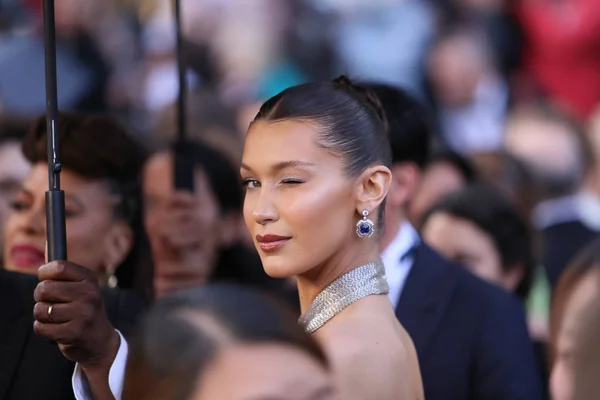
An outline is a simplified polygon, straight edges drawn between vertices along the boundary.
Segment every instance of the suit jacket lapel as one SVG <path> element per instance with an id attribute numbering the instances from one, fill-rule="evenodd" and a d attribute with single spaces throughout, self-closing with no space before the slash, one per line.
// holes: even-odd
<path id="1" fill-rule="evenodd" d="M 429 342 L 439 323 L 449 303 L 455 287 L 455 276 L 445 264 L 444 260 L 425 244 L 420 244 L 415 253 L 415 258 L 398 303 L 396 314 L 403 325 L 410 335 L 420 358 L 425 356 Z"/>
<path id="2" fill-rule="evenodd" d="M 33 331 L 32 326 L 32 316 L 33 308 L 28 310 L 23 299 L 23 294 L 19 292 L 17 279 L 9 276 L 10 273 L 0 271 L 0 399 L 6 397 L 11 386 L 15 372 L 20 363 L 21 357 L 24 347 Z M 33 298 L 33 291 L 31 295 Z"/>

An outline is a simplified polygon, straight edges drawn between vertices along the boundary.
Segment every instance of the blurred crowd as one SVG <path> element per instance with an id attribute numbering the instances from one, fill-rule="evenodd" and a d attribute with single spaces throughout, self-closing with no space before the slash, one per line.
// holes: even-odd
<path id="1" fill-rule="evenodd" d="M 592 349 L 600 344 L 581 324 L 599 318 L 587 308 L 598 290 L 600 211 L 600 2 L 589 0 L 181 0 L 185 61 L 188 83 L 187 128 L 192 144 L 193 163 L 199 175 L 195 194 L 174 192 L 171 141 L 175 138 L 178 87 L 176 44 L 172 3 L 166 0 L 61 0 L 56 2 L 58 97 L 60 110 L 81 115 L 107 114 L 133 133 L 125 136 L 114 122 L 65 115 L 59 121 L 62 130 L 63 188 L 72 195 L 67 202 L 69 257 L 99 274 L 102 285 L 134 289 L 148 299 L 215 281 L 247 283 L 282 296 L 294 310 L 299 306 L 293 279 L 282 283 L 264 274 L 242 216 L 243 195 L 238 172 L 246 131 L 262 103 L 289 86 L 346 74 L 358 82 L 376 82 L 401 88 L 419 101 L 430 117 L 431 138 L 426 141 L 428 153 L 419 159 L 419 143 L 406 141 L 404 161 L 416 164 L 420 172 L 406 205 L 408 219 L 425 242 L 447 259 L 461 263 L 476 275 L 512 293 L 522 302 L 545 386 L 554 400 L 570 400 L 573 349 L 580 342 Z M 0 3 L 0 217 L 3 265 L 7 270 L 44 262 L 44 193 L 48 185 L 45 147 L 45 118 L 37 119 L 46 111 L 42 11 L 40 0 L 5 0 Z M 96 185 L 97 179 L 110 179 L 114 186 Z M 149 156 L 139 150 L 138 141 L 151 151 Z M 591 355 L 586 365 L 598 372 Z"/>

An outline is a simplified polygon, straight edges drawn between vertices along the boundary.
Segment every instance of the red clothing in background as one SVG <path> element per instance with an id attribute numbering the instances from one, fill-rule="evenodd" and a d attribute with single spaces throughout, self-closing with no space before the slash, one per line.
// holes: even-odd
<path id="1" fill-rule="evenodd" d="M 554 100 L 576 113 L 580 118 L 587 118 L 600 103 L 600 0 L 517 0 L 517 14 L 522 25 L 526 40 L 524 58 L 524 67 L 526 76 L 531 79 Z"/>

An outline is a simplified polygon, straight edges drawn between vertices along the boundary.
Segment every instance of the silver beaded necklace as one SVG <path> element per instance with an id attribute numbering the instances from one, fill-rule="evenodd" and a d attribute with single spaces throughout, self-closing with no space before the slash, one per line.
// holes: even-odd
<path id="1" fill-rule="evenodd" d="M 299 323 L 307 333 L 313 333 L 321 327 L 328 321 L 347 307 L 358 300 L 370 295 L 385 294 L 389 293 L 389 287 L 386 279 L 383 261 L 379 260 L 376 262 L 367 264 L 357 268 L 341 276 L 326 286 L 315 298 L 307 310 L 298 320 Z"/>

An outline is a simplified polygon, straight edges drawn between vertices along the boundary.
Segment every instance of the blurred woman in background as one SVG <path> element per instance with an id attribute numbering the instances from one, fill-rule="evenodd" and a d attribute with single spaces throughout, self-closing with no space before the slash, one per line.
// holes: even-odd
<path id="1" fill-rule="evenodd" d="M 25 158 L 21 150 L 21 142 L 25 136 L 31 123 L 28 119 L 24 119 L 8 116 L 0 117 L 0 266 L 4 260 L 1 259 L 4 228 L 4 224 L 11 210 L 10 206 L 18 189 L 27 176 L 31 167 L 29 163 Z"/>
<path id="2" fill-rule="evenodd" d="M 61 187 L 65 192 L 65 208 L 67 241 L 69 260 L 97 272 L 101 284 L 135 289 L 147 299 L 151 297 L 150 281 L 152 274 L 152 265 L 148 242 L 143 230 L 141 192 L 139 177 L 147 152 L 120 126 L 108 117 L 59 114 L 58 129 L 62 170 L 61 175 Z M 46 227 L 45 193 L 48 189 L 47 137 L 45 117 L 40 117 L 28 133 L 22 144 L 23 153 L 32 166 L 31 171 L 16 194 L 4 231 L 4 269 L 33 274 L 37 274 L 38 267 L 45 263 Z"/>
<path id="3" fill-rule="evenodd" d="M 582 321 L 586 321 L 586 325 L 577 336 L 576 341 L 576 350 L 573 358 L 574 386 L 573 400 L 590 400 L 600 397 L 600 382 L 598 379 L 598 371 L 600 371 L 600 347 L 597 342 L 600 337 L 600 297 L 598 295 L 600 291 L 596 288 L 597 292 L 595 298 L 591 300 L 586 309 L 586 313 Z M 596 281 L 597 288 L 600 287 L 600 278 Z"/>
<path id="4" fill-rule="evenodd" d="M 293 314 L 276 303 L 273 299 L 242 286 L 219 284 L 182 292 L 161 299 L 143 322 L 137 339 L 131 345 L 124 379 L 123 400 L 148 400 L 153 399 L 194 400 L 214 399 L 225 400 L 265 399 L 298 400 L 331 400 L 335 398 L 327 361 L 321 349 L 297 324 Z"/>
<path id="5" fill-rule="evenodd" d="M 600 278 L 600 239 L 597 239 L 581 250 L 564 272 L 558 282 L 552 304 L 550 325 L 551 343 L 551 360 L 552 372 L 550 382 L 550 391 L 554 400 L 572 400 L 575 389 L 575 383 L 573 361 L 577 356 L 577 341 L 589 321 L 585 317 L 587 308 L 599 294 L 598 282 Z"/>

